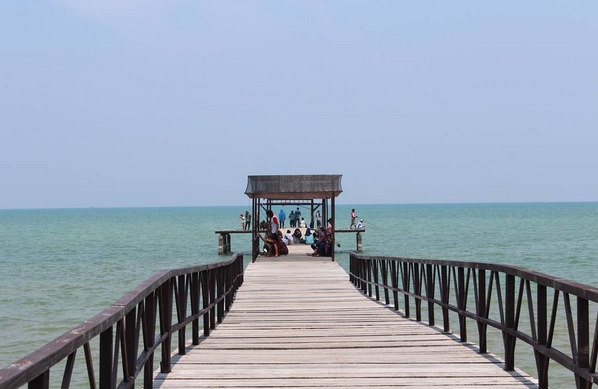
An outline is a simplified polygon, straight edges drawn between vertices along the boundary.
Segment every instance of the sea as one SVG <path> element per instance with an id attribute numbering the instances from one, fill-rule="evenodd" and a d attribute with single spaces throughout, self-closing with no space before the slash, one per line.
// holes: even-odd
<path id="1" fill-rule="evenodd" d="M 96 314 L 159 270 L 227 260 L 231 255 L 217 255 L 218 230 L 240 228 L 239 214 L 252 209 L 248 206 L 215 206 L 211 207 L 46 209 L 0 210 L 0 351 L 0 367 L 6 366 L 49 342 L 58 336 Z M 444 259 L 511 264 L 598 287 L 598 202 L 574 203 L 403 204 L 367 205 L 336 205 L 336 228 L 349 228 L 352 207 L 364 222 L 367 231 L 363 235 L 363 254 L 435 259 Z M 341 245 L 336 260 L 348 270 L 348 252 L 355 249 L 355 235 L 338 233 L 337 240 Z M 232 234 L 232 251 L 250 254 L 249 234 Z M 303 216 L 309 214 L 309 207 L 301 207 Z M 294 207 L 286 206 L 287 215 Z M 535 375 L 535 368 L 528 373 Z"/>

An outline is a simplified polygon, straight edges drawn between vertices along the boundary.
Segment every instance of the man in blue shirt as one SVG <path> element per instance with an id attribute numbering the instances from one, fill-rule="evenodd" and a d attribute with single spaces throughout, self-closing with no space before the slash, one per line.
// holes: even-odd
<path id="1" fill-rule="evenodd" d="M 284 210 L 282 207 L 280 211 L 279 210 L 279 215 L 278 219 L 280 224 L 280 228 L 284 228 L 285 226 L 286 215 Z"/>

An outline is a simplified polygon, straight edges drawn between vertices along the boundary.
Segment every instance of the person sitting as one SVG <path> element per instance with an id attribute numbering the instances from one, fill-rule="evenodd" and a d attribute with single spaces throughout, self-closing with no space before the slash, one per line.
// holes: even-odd
<path id="1" fill-rule="evenodd" d="M 310 244 L 310 245 L 314 243 L 314 233 L 313 235 L 310 228 L 307 228 L 306 231 L 304 239 L 305 243 L 306 244 Z"/>
<path id="2" fill-rule="evenodd" d="M 302 234 L 300 229 L 298 228 L 297 227 L 294 231 L 293 236 L 293 242 L 294 244 L 298 244 L 301 242 Z"/>
<path id="3" fill-rule="evenodd" d="M 264 231 L 268 229 L 268 225 L 266 221 L 264 220 L 262 220 L 259 225 L 259 227 L 260 231 Z"/>
<path id="4" fill-rule="evenodd" d="M 291 230 L 287 230 L 285 235 L 284 235 L 283 239 L 282 239 L 285 244 L 290 245 L 288 244 L 293 244 L 293 236 L 290 231 Z"/>
<path id="5" fill-rule="evenodd" d="M 321 241 L 319 240 L 311 246 L 314 250 L 314 252 L 310 254 L 308 252 L 307 256 L 324 257 L 332 257 L 333 244 L 334 244 L 333 240 L 332 235 L 328 235 L 325 239 Z"/>
<path id="6" fill-rule="evenodd" d="M 282 234 L 279 230 L 277 234 L 271 234 L 265 238 L 260 234 L 258 236 L 264 241 L 267 246 L 267 256 L 271 257 L 277 257 L 280 255 L 288 255 L 288 249 L 287 245 L 283 242 L 282 238 Z"/>
<path id="7" fill-rule="evenodd" d="M 304 218 L 301 218 L 300 224 L 299 227 L 302 228 L 306 228 L 307 226 Z"/>
<path id="8" fill-rule="evenodd" d="M 360 222 L 356 225 L 356 229 L 359 230 L 359 229 L 363 229 L 365 228 L 363 224 L 363 219 L 360 219 Z"/>
<path id="9" fill-rule="evenodd" d="M 277 246 L 277 250 L 279 255 L 287 255 L 288 253 L 288 248 L 287 246 L 283 241 L 282 233 L 279 229 L 278 234 L 278 238 L 276 242 Z"/>

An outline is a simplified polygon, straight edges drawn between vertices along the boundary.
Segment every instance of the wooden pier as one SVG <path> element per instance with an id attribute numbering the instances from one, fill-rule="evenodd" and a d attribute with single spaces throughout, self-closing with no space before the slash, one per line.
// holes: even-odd
<path id="1" fill-rule="evenodd" d="M 489 354 L 477 354 L 475 345 L 459 341 L 456 336 L 403 317 L 396 312 L 364 295 L 349 282 L 349 275 L 336 263 L 324 258 L 306 256 L 309 247 L 290 245 L 290 255 L 277 258 L 261 257 L 246 268 L 243 283 L 229 312 L 208 338 L 202 338 L 198 346 L 188 347 L 186 355 L 173 357 L 170 373 L 155 373 L 154 388 L 351 388 L 374 387 L 378 389 L 393 388 L 490 388 L 537 388 L 536 381 L 521 371 L 506 372 L 501 360 Z"/>

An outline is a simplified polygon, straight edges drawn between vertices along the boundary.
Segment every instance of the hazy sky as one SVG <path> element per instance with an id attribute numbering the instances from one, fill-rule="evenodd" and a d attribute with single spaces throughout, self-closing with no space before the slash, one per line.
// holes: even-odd
<path id="1" fill-rule="evenodd" d="M 8 0 L 0 2 L 0 209 L 21 208 L 228 205 L 250 204 L 244 193 L 248 174 L 343 174 L 343 191 L 338 204 L 553 201 L 598 201 L 598 1 L 450 1 L 347 1 L 57 0 Z"/>

